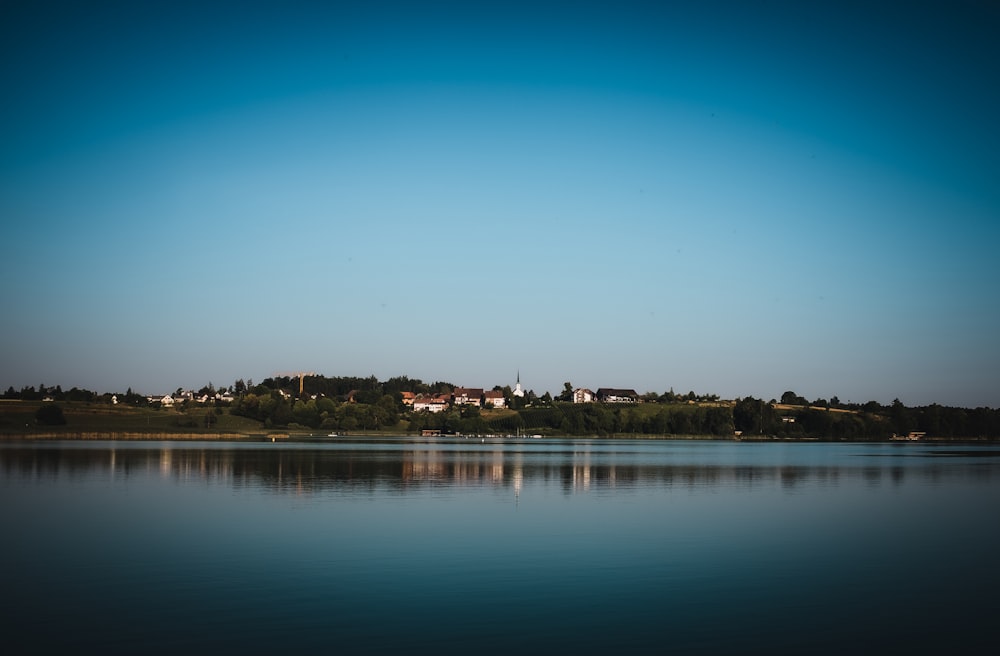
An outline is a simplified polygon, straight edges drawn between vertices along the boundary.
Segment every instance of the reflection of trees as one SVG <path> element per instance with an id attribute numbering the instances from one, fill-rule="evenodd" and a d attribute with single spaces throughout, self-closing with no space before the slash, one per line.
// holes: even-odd
<path id="1" fill-rule="evenodd" d="M 129 444 L 110 447 L 19 446 L 0 449 L 0 472 L 7 476 L 47 478 L 107 475 L 126 478 L 135 475 L 230 484 L 236 487 L 260 487 L 277 491 L 400 490 L 432 486 L 511 488 L 516 492 L 529 485 L 543 486 L 554 485 L 567 492 L 640 488 L 638 487 L 687 488 L 780 486 L 787 489 L 806 484 L 832 486 L 848 480 L 859 480 L 870 486 L 901 483 L 906 476 L 918 475 L 934 480 L 950 476 L 991 477 L 996 469 L 975 462 L 901 466 L 898 462 L 847 466 L 677 464 L 657 455 L 592 452 L 587 448 L 572 450 L 516 450 L 503 445 L 395 445 L 384 448 L 372 444 L 334 448 L 287 445 L 197 447 Z"/>

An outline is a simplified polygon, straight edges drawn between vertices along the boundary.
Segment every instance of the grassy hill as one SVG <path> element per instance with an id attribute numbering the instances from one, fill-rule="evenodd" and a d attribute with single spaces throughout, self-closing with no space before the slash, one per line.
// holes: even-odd
<path id="1" fill-rule="evenodd" d="M 268 433 L 261 423 L 252 419 L 231 415 L 224 409 L 218 415 L 215 408 L 196 406 L 185 411 L 181 410 L 74 402 L 59 402 L 66 420 L 65 425 L 41 425 L 36 420 L 36 413 L 43 403 L 39 401 L 16 401 L 0 400 L 0 436 L 14 437 L 31 436 L 73 437 L 88 434 L 142 434 L 178 436 L 182 435 L 210 437 L 234 437 L 240 434 Z"/>

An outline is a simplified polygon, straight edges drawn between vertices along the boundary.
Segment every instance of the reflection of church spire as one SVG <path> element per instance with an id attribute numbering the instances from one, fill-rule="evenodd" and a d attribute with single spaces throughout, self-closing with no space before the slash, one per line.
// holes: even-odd
<path id="1" fill-rule="evenodd" d="M 523 397 L 525 393 L 521 386 L 519 373 L 518 369 L 517 375 L 517 379 L 515 388 L 512 393 L 514 395 L 512 396 Z"/>

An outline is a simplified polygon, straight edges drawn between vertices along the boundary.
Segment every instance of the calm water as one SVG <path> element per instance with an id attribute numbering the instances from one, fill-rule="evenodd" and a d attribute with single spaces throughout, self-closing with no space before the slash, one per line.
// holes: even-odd
<path id="1" fill-rule="evenodd" d="M 0 443 L 0 561 L 3 565 L 0 647 L 5 653 L 316 653 L 925 653 L 973 651 L 993 642 L 1000 606 L 1000 447 L 569 440 L 490 441 L 397 439 L 357 442 L 341 440 L 321 443 L 93 442 Z"/>

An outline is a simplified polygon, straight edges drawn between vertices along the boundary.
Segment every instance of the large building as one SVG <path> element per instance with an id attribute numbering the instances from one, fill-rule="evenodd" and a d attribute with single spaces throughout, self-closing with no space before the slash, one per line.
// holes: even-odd
<path id="1" fill-rule="evenodd" d="M 604 403 L 638 403 L 639 399 L 639 395 L 633 389 L 601 388 L 597 390 L 597 399 Z"/>
<path id="2" fill-rule="evenodd" d="M 455 405 L 474 405 L 478 407 L 482 406 L 482 400 L 484 393 L 483 388 L 467 388 L 459 387 L 454 390 L 453 395 L 453 401 Z"/>

